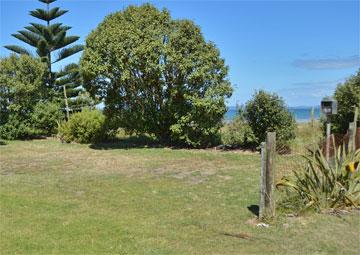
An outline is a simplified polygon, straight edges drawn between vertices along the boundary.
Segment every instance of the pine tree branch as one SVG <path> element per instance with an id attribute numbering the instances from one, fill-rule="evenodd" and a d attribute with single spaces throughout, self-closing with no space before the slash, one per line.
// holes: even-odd
<path id="1" fill-rule="evenodd" d="M 35 38 L 30 36 L 30 37 L 25 33 L 23 32 L 31 33 L 27 31 L 19 31 L 19 33 L 17 34 L 12 34 L 12 36 L 34 47 L 36 47 L 38 40 Z M 34 34 L 33 32 L 32 34 Z"/>
<path id="2" fill-rule="evenodd" d="M 41 2 L 48 4 L 52 3 L 58 0 L 38 0 Z"/>
<path id="3" fill-rule="evenodd" d="M 52 64 L 57 62 L 61 61 L 61 60 L 66 58 L 83 50 L 84 46 L 82 45 L 75 45 L 69 48 L 65 48 L 61 50 L 58 54 L 57 58 Z"/>
<path id="4" fill-rule="evenodd" d="M 56 18 L 61 16 L 67 12 L 69 11 L 65 10 L 60 10 L 60 8 L 59 7 L 55 7 L 47 11 L 43 9 L 38 9 L 31 11 L 30 10 L 30 15 L 34 17 L 45 21 L 48 22 Z"/>
<path id="5" fill-rule="evenodd" d="M 33 55 L 26 49 L 20 46 L 12 45 L 8 45 L 4 46 L 5 48 L 18 54 L 31 55 L 29 56 Z"/>
<path id="6" fill-rule="evenodd" d="M 62 39 L 64 40 L 60 41 L 57 45 L 56 43 L 55 49 L 59 49 L 69 45 L 70 44 L 75 42 L 80 38 L 77 36 L 68 36 L 64 38 Z"/>

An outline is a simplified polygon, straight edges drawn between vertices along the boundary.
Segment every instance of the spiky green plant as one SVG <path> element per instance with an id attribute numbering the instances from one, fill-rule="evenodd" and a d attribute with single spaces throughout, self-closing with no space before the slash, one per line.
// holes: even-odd
<path id="1" fill-rule="evenodd" d="M 30 25 L 25 27 L 25 30 L 21 30 L 14 34 L 11 35 L 35 49 L 36 55 L 41 58 L 41 60 L 47 64 L 47 72 L 46 83 L 47 87 L 51 89 L 60 96 L 65 88 L 65 95 L 70 93 L 81 84 L 77 83 L 67 83 L 65 87 L 62 80 L 58 81 L 57 73 L 52 71 L 52 65 L 58 62 L 83 50 L 83 45 L 70 45 L 77 41 L 80 37 L 76 36 L 68 36 L 67 31 L 72 28 L 61 23 L 52 23 L 52 21 L 68 12 L 67 10 L 62 10 L 58 7 L 50 8 L 50 4 L 57 0 L 38 0 L 46 5 L 46 9 L 38 9 L 30 11 L 30 15 L 46 23 L 45 24 L 35 23 L 30 23 Z M 22 46 L 12 45 L 3 46 L 14 53 L 21 54 L 32 55 L 32 52 Z M 74 70 L 74 63 L 68 68 L 63 69 L 65 70 Z M 64 75 L 62 70 L 62 76 Z"/>
<path id="2" fill-rule="evenodd" d="M 284 187 L 295 193 L 295 197 L 299 199 L 306 208 L 312 207 L 318 210 L 329 208 L 346 207 L 356 207 L 360 205 L 360 169 L 359 171 L 360 150 L 347 152 L 344 145 L 335 150 L 334 158 L 329 161 L 326 160 L 321 150 L 319 149 L 305 157 L 307 163 L 305 169 L 297 170 L 293 171 L 293 178 L 283 177 L 276 185 L 277 188 Z"/>

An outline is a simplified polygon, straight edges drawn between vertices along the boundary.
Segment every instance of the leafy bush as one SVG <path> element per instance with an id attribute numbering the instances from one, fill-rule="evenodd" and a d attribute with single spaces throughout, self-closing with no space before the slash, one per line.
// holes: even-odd
<path id="1" fill-rule="evenodd" d="M 59 128 L 59 134 L 60 138 L 66 142 L 89 143 L 97 141 L 102 138 L 103 133 L 103 128 L 105 121 L 105 117 L 100 110 L 93 110 L 85 109 L 81 112 L 76 113 L 71 115 L 69 120 L 61 124 Z"/>
<path id="2" fill-rule="evenodd" d="M 238 115 L 235 119 L 230 122 L 225 124 L 223 128 L 221 130 L 221 140 L 223 145 L 229 146 L 235 148 L 239 147 L 248 148 L 254 147 L 256 139 L 252 131 L 250 126 L 239 116 Z"/>
<path id="3" fill-rule="evenodd" d="M 333 162 L 327 161 L 320 149 L 316 151 L 310 156 L 306 156 L 306 165 L 305 169 L 293 172 L 294 176 L 293 178 L 284 177 L 277 183 L 276 187 L 286 187 L 289 191 L 290 199 L 295 204 L 299 202 L 302 207 L 309 208 L 314 208 L 317 210 L 349 206 L 360 206 L 360 169 L 359 171 L 360 150 L 347 153 L 343 146 L 337 149 Z"/>
<path id="4" fill-rule="evenodd" d="M 201 32 L 200 28 L 191 21 L 182 19 L 172 19 L 167 10 L 160 10 L 149 4 L 138 6 L 130 6 L 124 10 L 110 15 L 87 37 L 85 50 L 81 60 L 81 70 L 85 82 L 85 86 L 92 95 L 105 102 L 105 108 L 104 112 L 111 123 L 117 123 L 116 129 L 120 127 L 134 133 L 154 135 L 160 141 L 174 145 L 187 145 L 197 147 L 206 147 L 216 142 L 223 117 L 226 111 L 225 99 L 231 96 L 232 90 L 230 83 L 227 78 L 228 69 L 220 55 L 218 48 L 211 42 L 206 41 Z"/>
<path id="5" fill-rule="evenodd" d="M 256 92 L 252 99 L 246 103 L 244 115 L 252 130 L 256 138 L 256 144 L 258 145 L 266 139 L 266 132 L 276 132 L 277 138 L 277 143 L 280 145 L 287 145 L 289 141 L 295 138 L 295 132 L 296 124 L 295 120 L 293 116 L 288 110 L 282 98 L 275 94 L 270 94 L 261 90 Z"/>
<path id="6" fill-rule="evenodd" d="M 35 106 L 34 111 L 31 115 L 32 122 L 34 123 L 34 128 L 37 129 L 40 134 L 44 135 L 48 135 L 56 133 L 56 129 L 58 125 L 59 122 L 64 118 L 64 114 L 62 112 L 60 108 L 60 104 L 53 102 L 40 102 Z"/>
<path id="7" fill-rule="evenodd" d="M 332 129 L 336 133 L 345 134 L 349 126 L 349 122 L 352 122 L 354 119 L 354 107 L 360 107 L 360 68 L 357 74 L 351 77 L 342 84 L 338 85 L 336 89 L 334 97 L 338 102 L 338 113 L 331 116 Z"/>
<path id="8" fill-rule="evenodd" d="M 181 145 L 185 145 L 195 147 L 206 147 L 220 143 L 220 137 L 219 130 L 222 125 L 221 121 L 226 111 L 226 107 L 224 103 L 224 99 L 221 97 L 217 99 L 191 98 L 193 104 L 186 114 L 177 119 L 177 123 L 170 126 L 171 137 L 171 141 Z M 222 89 L 226 90 L 226 86 Z"/>
<path id="9" fill-rule="evenodd" d="M 18 115 L 13 114 L 9 116 L 5 124 L 0 125 L 0 137 L 7 140 L 22 139 L 32 138 L 38 134 L 37 130 L 34 129 L 31 122 L 18 116 Z"/>

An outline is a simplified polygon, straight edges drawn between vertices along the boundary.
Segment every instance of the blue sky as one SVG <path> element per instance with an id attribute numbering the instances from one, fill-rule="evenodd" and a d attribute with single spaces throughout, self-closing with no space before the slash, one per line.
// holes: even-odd
<path id="1" fill-rule="evenodd" d="M 255 90 L 262 89 L 280 94 L 289 106 L 309 106 L 318 105 L 322 97 L 332 94 L 337 84 L 356 72 L 360 65 L 359 53 L 360 49 L 360 6 L 359 1 L 308 1 L 192 1 L 148 1 L 160 8 L 166 8 L 170 11 L 173 18 L 186 18 L 192 20 L 201 27 L 206 40 L 212 40 L 219 48 L 222 55 L 230 69 L 229 78 L 234 88 L 233 96 L 228 100 L 227 105 L 233 105 L 245 103 L 251 96 Z M 123 9 L 130 4 L 140 4 L 144 1 L 98 0 L 59 0 L 52 5 L 59 6 L 70 11 L 58 20 L 73 27 L 68 34 L 80 35 L 83 43 L 87 35 L 109 14 Z M 42 3 L 35 0 L 1 0 L 0 27 L 0 45 L 21 44 L 17 39 L 13 38 L 11 34 L 21 29 L 30 22 L 38 22 L 27 13 L 33 9 L 42 7 Z M 5 57 L 10 53 L 1 46 L 0 55 Z M 81 54 L 77 54 L 71 61 L 77 60 Z M 64 60 L 60 65 L 64 65 L 68 62 Z"/>

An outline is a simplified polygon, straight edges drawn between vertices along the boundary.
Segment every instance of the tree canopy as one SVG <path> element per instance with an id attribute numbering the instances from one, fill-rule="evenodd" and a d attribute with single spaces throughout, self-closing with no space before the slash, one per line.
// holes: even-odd
<path id="1" fill-rule="evenodd" d="M 342 84 L 339 84 L 336 89 L 334 95 L 335 98 L 338 102 L 338 112 L 336 115 L 332 115 L 330 120 L 332 124 L 332 128 L 335 133 L 345 134 L 348 129 L 350 122 L 353 122 L 354 118 L 355 107 L 360 108 L 360 68 L 355 76 L 354 74 Z"/>
<path id="2" fill-rule="evenodd" d="M 38 60 L 26 55 L 19 57 L 12 55 L 11 57 L 0 59 L 0 137 L 9 139 L 22 138 L 32 134 L 31 125 L 31 114 L 36 104 L 44 96 L 44 89 L 43 78 L 46 73 L 46 66 Z"/>
<path id="3" fill-rule="evenodd" d="M 87 90 L 102 99 L 105 105 L 105 114 L 115 127 L 122 127 L 131 132 L 153 134 L 164 142 L 181 143 L 193 146 L 206 146 L 212 143 L 218 133 L 224 113 L 226 112 L 225 99 L 231 95 L 232 89 L 227 78 L 228 69 L 217 48 L 212 42 L 207 42 L 204 38 L 199 27 L 189 20 L 173 20 L 167 10 L 160 11 L 148 3 L 139 7 L 131 6 L 124 10 L 110 15 L 87 37 L 85 49 L 80 63 Z"/>

